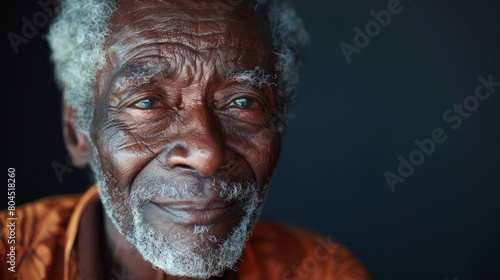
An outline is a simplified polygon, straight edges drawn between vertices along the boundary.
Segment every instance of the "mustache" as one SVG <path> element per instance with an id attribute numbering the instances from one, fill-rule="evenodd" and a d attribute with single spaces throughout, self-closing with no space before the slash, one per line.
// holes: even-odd
<path id="1" fill-rule="evenodd" d="M 215 196 L 216 195 L 228 201 L 243 201 L 249 199 L 256 191 L 257 187 L 256 182 L 251 181 L 233 182 L 228 182 L 222 179 L 215 179 L 208 184 L 201 185 L 197 184 L 194 185 L 189 182 L 183 181 L 174 181 L 166 183 L 162 180 L 157 180 L 153 179 L 146 182 L 137 182 L 135 188 L 131 191 L 130 196 L 131 200 L 149 201 L 151 199 L 155 197 L 165 197 L 171 199 L 179 200 L 187 198 L 196 198 L 201 199 Z"/>

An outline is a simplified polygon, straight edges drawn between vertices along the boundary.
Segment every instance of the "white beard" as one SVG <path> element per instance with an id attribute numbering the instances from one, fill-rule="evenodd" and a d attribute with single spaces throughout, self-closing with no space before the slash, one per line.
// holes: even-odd
<path id="1" fill-rule="evenodd" d="M 147 186 L 135 188 L 131 193 L 128 200 L 120 199 L 123 203 L 119 206 L 113 203 L 112 197 L 122 197 L 117 191 L 110 191 L 99 163 L 94 160 L 93 169 L 98 185 L 100 197 L 106 213 L 117 230 L 135 247 L 145 260 L 149 261 L 155 269 L 161 269 L 168 275 L 207 279 L 214 276 L 221 277 L 226 270 L 231 269 L 235 270 L 235 265 L 240 257 L 251 230 L 257 221 L 261 211 L 265 198 L 260 196 L 255 183 L 237 183 L 229 185 L 223 181 L 217 181 L 214 185 L 220 189 L 220 196 L 228 200 L 237 199 L 243 205 L 244 215 L 240 222 L 229 234 L 225 239 L 212 235 L 208 235 L 211 226 L 194 226 L 193 235 L 186 238 L 185 234 L 176 233 L 167 235 L 147 222 L 144 216 L 144 207 L 149 203 L 150 199 L 158 195 L 168 196 L 174 199 L 180 195 L 173 186 L 165 186 L 152 188 Z M 210 242 L 217 245 L 215 250 L 205 245 Z M 193 236 L 197 237 L 198 242 L 193 242 Z"/>

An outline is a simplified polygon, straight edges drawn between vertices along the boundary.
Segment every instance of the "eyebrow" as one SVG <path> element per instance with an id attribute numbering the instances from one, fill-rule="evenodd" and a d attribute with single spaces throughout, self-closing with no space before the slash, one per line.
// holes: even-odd
<path id="1" fill-rule="evenodd" d="M 110 88 L 121 88 L 132 82 L 138 84 L 149 82 L 151 78 L 172 78 L 176 75 L 174 67 L 167 67 L 162 64 L 156 64 L 156 62 L 152 68 L 152 63 L 136 62 L 133 61 L 117 68 L 110 81 Z M 270 86 L 277 86 L 277 74 L 271 74 L 266 69 L 260 66 L 257 66 L 252 69 L 248 69 L 241 67 L 234 68 L 227 72 L 224 81 L 231 81 L 242 84 L 248 87 L 260 90 L 263 85 Z"/>
<path id="2" fill-rule="evenodd" d="M 226 76 L 226 80 L 238 82 L 250 87 L 254 87 L 259 88 L 263 85 L 271 86 L 272 85 L 276 86 L 277 79 L 277 75 L 270 74 L 264 67 L 257 66 L 253 69 L 236 68 L 228 72 Z"/>
<path id="3" fill-rule="evenodd" d="M 148 81 L 152 78 L 159 77 L 166 78 L 174 76 L 174 69 L 165 66 L 160 64 L 155 64 L 154 67 L 151 67 L 150 63 L 144 63 L 132 62 L 122 66 L 118 68 L 112 76 L 110 83 L 110 87 L 116 87 L 120 88 L 124 85 L 128 84 L 132 81 L 139 82 L 143 81 Z"/>

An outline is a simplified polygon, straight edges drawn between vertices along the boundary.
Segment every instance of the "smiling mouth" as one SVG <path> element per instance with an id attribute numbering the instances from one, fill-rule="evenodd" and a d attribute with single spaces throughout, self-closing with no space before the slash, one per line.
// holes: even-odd
<path id="1" fill-rule="evenodd" d="M 186 225 L 207 225 L 216 224 L 234 212 L 237 207 L 238 203 L 234 202 L 229 204 L 209 206 L 201 206 L 194 204 L 162 204 L 151 201 L 149 202 L 162 214 L 166 216 L 175 223 Z"/>

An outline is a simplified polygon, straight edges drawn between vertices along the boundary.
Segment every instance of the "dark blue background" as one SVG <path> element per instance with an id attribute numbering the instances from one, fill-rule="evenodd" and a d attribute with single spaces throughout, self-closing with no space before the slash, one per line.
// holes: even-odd
<path id="1" fill-rule="evenodd" d="M 311 35 L 311 47 L 304 62 L 298 100 L 283 141 L 283 150 L 263 213 L 264 218 L 296 224 L 327 235 L 349 248 L 365 265 L 375 279 L 500 279 L 500 147 L 499 118 L 500 86 L 455 130 L 441 117 L 445 111 L 474 93 L 478 76 L 493 74 L 493 80 L 500 81 L 500 9 L 496 1 L 400 1 L 403 8 L 360 53 L 351 55 L 352 63 L 347 63 L 339 47 L 342 41 L 353 45 L 354 26 L 362 28 L 372 19 L 369 11 L 386 9 L 388 1 L 297 1 L 293 3 Z M 84 172 L 73 168 L 59 181 L 51 165 L 55 162 L 68 166 L 61 135 L 59 97 L 52 78 L 46 42 L 42 39 L 45 27 L 15 55 L 6 37 L 7 32 L 20 33 L 22 16 L 30 17 L 40 9 L 34 0 L 3 9 L 2 25 L 4 68 L 7 72 L 3 79 L 3 147 L 2 160 L 5 167 L 15 167 L 17 171 L 17 204 L 52 194 L 80 192 L 86 188 L 89 181 Z M 434 128 L 442 128 L 448 137 L 403 183 L 397 183 L 392 193 L 383 175 L 386 170 L 397 174 L 398 154 L 406 158 L 415 148 L 414 139 L 429 138 Z"/>

